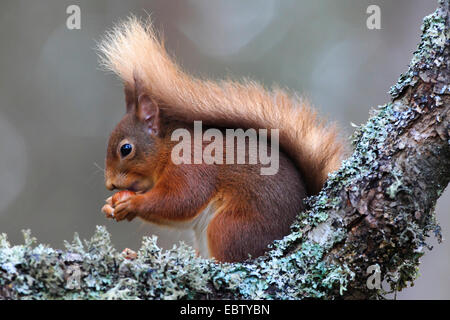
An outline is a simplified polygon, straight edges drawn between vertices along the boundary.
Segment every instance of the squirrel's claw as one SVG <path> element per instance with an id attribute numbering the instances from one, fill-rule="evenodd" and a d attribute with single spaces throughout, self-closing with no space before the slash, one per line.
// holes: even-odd
<path id="1" fill-rule="evenodd" d="M 107 218 L 114 218 L 114 211 L 115 211 L 113 207 L 109 204 L 105 204 L 102 208 L 101 211 L 105 214 Z"/>

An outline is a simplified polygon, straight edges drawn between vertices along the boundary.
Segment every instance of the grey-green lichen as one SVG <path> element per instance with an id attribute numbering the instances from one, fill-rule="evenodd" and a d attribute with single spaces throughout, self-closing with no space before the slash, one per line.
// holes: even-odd
<path id="1" fill-rule="evenodd" d="M 419 77 L 424 77 L 425 75 L 419 71 L 424 70 L 431 70 L 449 62 L 443 60 L 442 53 L 448 45 L 450 31 L 446 25 L 446 19 L 448 19 L 448 2 L 441 0 L 440 2 L 440 8 L 433 13 L 427 16 L 423 19 L 423 23 L 421 27 L 422 35 L 420 43 L 417 49 L 414 53 L 411 63 L 407 72 L 401 75 L 396 85 L 392 86 L 390 92 L 393 98 L 395 98 L 399 96 L 405 87 L 415 85 Z M 441 94 L 449 93 L 450 88 L 448 85 L 444 87 L 443 86 Z"/>
<path id="2" fill-rule="evenodd" d="M 418 111 L 407 105 L 397 102 L 391 102 L 379 108 L 373 117 L 369 119 L 367 123 L 359 128 L 353 137 L 354 141 L 355 151 L 351 157 L 344 161 L 340 170 L 330 175 L 329 182 L 324 190 L 326 197 L 319 200 L 324 203 L 333 194 L 330 190 L 347 190 L 349 194 L 356 193 L 366 184 L 383 176 L 385 181 L 391 181 L 391 184 L 385 186 L 385 191 L 390 199 L 395 200 L 400 191 L 405 194 L 412 193 L 409 186 L 403 182 L 403 176 L 408 176 L 411 172 L 404 172 L 388 161 L 398 149 L 385 148 L 384 146 L 389 145 L 387 139 L 396 140 L 418 115 Z M 420 226 L 412 219 L 409 212 L 402 212 L 400 207 L 400 211 L 392 221 L 393 225 L 402 225 L 401 232 L 398 236 L 398 242 L 394 243 L 389 239 L 385 239 L 386 251 L 389 246 L 393 247 L 389 253 L 389 264 L 384 266 L 384 279 L 391 291 L 379 290 L 377 294 L 384 294 L 402 289 L 415 280 L 418 275 L 419 258 L 424 254 L 424 248 L 430 248 L 425 241 L 431 230 L 440 238 L 439 230 L 433 208 L 429 214 L 427 220 Z M 348 251 L 354 256 L 355 250 L 350 247 Z M 402 245 L 408 246 L 408 250 L 398 250 L 399 247 L 406 249 Z M 397 147 L 401 150 L 403 147 L 400 140 Z M 364 208 L 358 208 L 363 214 Z M 360 256 L 364 261 L 367 257 Z M 440 193 L 445 186 L 441 186 Z"/>
<path id="3" fill-rule="evenodd" d="M 320 262 L 323 254 L 323 247 L 308 242 L 302 243 L 302 250 L 285 257 L 275 257 L 280 253 L 276 250 L 271 251 L 271 259 L 257 263 L 218 264 L 212 261 L 196 257 L 194 250 L 182 243 L 169 250 L 163 250 L 156 245 L 156 237 L 145 237 L 136 259 L 130 260 L 114 250 L 110 240 L 110 236 L 104 227 L 97 227 L 97 231 L 90 240 L 82 242 L 76 234 L 72 243 L 65 242 L 66 251 L 56 250 L 42 244 L 36 245 L 36 239 L 31 237 L 29 231 L 24 231 L 25 241 L 23 245 L 10 246 L 5 234 L 0 235 L 0 297 L 28 299 L 157 299 L 206 298 L 214 291 L 220 291 L 224 298 L 261 299 L 281 298 L 324 297 L 327 290 L 337 285 L 340 290 L 345 290 L 347 270 Z M 267 288 L 272 287 L 284 290 L 274 290 L 273 296 Z M 303 285 L 305 290 L 299 290 Z"/>

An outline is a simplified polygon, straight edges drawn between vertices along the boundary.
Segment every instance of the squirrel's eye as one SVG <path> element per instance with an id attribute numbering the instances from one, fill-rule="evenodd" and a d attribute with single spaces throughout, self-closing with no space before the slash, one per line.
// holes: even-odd
<path id="1" fill-rule="evenodd" d="M 121 156 L 124 157 L 125 157 L 131 153 L 132 149 L 133 148 L 131 144 L 127 143 L 123 145 L 122 145 L 120 149 Z"/>

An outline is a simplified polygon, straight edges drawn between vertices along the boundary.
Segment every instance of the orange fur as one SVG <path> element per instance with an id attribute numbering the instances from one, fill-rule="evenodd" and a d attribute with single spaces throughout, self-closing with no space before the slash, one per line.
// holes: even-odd
<path id="1" fill-rule="evenodd" d="M 99 45 L 99 49 L 102 55 L 101 59 L 103 66 L 117 74 L 127 86 L 133 86 L 136 74 L 142 80 L 147 91 L 161 103 L 161 107 L 167 115 L 188 122 L 201 120 L 205 125 L 240 128 L 263 128 L 280 130 L 280 146 L 295 162 L 306 182 L 309 194 L 316 194 L 322 187 L 329 172 L 336 170 L 343 158 L 344 146 L 338 138 L 335 126 L 328 126 L 318 118 L 307 102 L 280 89 L 268 91 L 254 81 L 237 82 L 227 81 L 217 82 L 195 78 L 183 72 L 167 53 L 162 42 L 158 38 L 150 22 L 144 22 L 132 17 L 111 31 Z"/>

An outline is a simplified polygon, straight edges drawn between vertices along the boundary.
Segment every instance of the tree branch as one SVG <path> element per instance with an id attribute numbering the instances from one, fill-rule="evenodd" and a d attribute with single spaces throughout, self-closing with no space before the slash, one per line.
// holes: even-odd
<path id="1" fill-rule="evenodd" d="M 66 250 L 56 250 L 36 242 L 29 232 L 24 232 L 26 244 L 13 246 L 9 244 L 5 235 L 0 236 L 0 298 L 26 298 L 35 299 L 58 298 L 130 299 L 221 298 L 241 299 L 262 298 L 268 299 L 329 298 L 372 298 L 382 294 L 382 290 L 370 290 L 366 284 L 368 266 L 378 265 L 384 278 L 393 290 L 400 290 L 416 278 L 420 258 L 427 247 L 426 239 L 431 231 L 440 236 L 439 227 L 435 221 L 434 206 L 450 179 L 450 126 L 449 0 L 442 0 L 434 13 L 424 19 L 421 42 L 407 71 L 391 89 L 392 100 L 377 110 L 363 127 L 358 128 L 353 138 L 355 151 L 351 157 L 344 161 L 340 170 L 330 175 L 328 182 L 319 195 L 308 199 L 309 210 L 300 214 L 293 226 L 291 234 L 273 244 L 272 250 L 262 257 L 242 263 L 222 264 L 198 258 L 190 247 L 183 244 L 165 252 L 156 246 L 156 237 L 145 238 L 136 258 L 115 252 L 105 227 L 99 227 L 91 240 L 82 242 L 76 234 L 72 243 L 65 242 Z"/>

